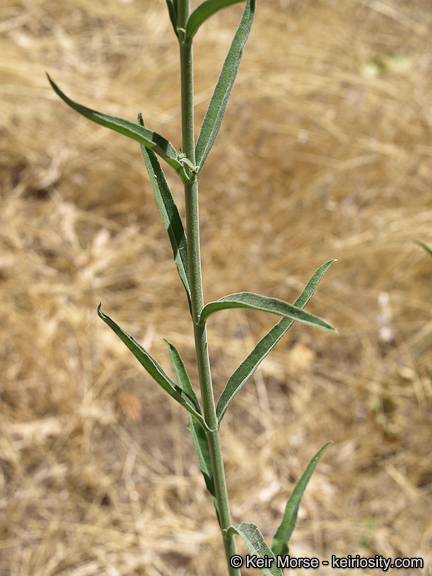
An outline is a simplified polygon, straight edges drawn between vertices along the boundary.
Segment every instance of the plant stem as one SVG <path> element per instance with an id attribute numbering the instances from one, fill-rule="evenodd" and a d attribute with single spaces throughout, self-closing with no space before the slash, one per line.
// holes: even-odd
<path id="1" fill-rule="evenodd" d="M 228 537 L 225 532 L 231 525 L 231 519 L 220 440 L 209 360 L 206 326 L 199 325 L 198 321 L 204 305 L 201 265 L 199 223 L 198 181 L 196 177 L 190 182 L 185 183 L 186 229 L 188 245 L 189 280 L 191 292 L 191 305 L 194 328 L 195 346 L 204 416 L 208 429 L 207 434 L 220 521 L 229 576 L 240 576 L 240 570 L 232 568 L 230 564 L 230 558 L 237 553 L 233 536 Z M 183 34 L 180 30 L 179 36 L 180 44 L 182 131 L 183 153 L 195 165 L 194 112 L 193 93 L 193 53 L 192 42 L 184 43 Z M 178 0 L 178 27 L 184 29 L 190 10 L 190 0 Z"/>

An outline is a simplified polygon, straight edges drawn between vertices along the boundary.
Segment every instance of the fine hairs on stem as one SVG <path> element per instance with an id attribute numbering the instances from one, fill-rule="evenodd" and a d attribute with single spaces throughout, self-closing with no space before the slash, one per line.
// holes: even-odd
<path id="1" fill-rule="evenodd" d="M 185 291 L 194 332 L 196 360 L 202 402 L 198 399 L 183 362 L 174 344 L 166 341 L 176 380 L 170 378 L 156 360 L 129 334 L 98 308 L 98 315 L 120 338 L 154 380 L 188 412 L 188 427 L 207 489 L 213 501 L 224 546 L 228 575 L 239 576 L 243 560 L 236 552 L 235 536 L 240 536 L 256 563 L 265 575 L 281 576 L 284 568 L 289 566 L 289 541 L 295 527 L 302 496 L 319 460 L 329 444 L 325 444 L 311 460 L 292 493 L 270 548 L 256 524 L 243 522 L 236 526 L 232 524 L 220 439 L 220 424 L 231 402 L 253 374 L 260 364 L 295 321 L 334 333 L 336 329 L 324 320 L 305 311 L 305 307 L 334 260 L 327 261 L 315 272 L 294 304 L 249 292 L 234 293 L 205 304 L 202 279 L 199 228 L 199 176 L 219 131 L 255 15 L 257 0 L 205 0 L 191 12 L 190 0 L 166 0 L 170 19 L 179 44 L 181 88 L 182 152 L 178 152 L 163 136 L 146 127 L 141 112 L 136 122 L 105 114 L 79 104 L 65 95 L 48 75 L 49 81 L 54 91 L 73 109 L 92 120 L 139 142 L 157 203 L 172 246 L 174 260 Z M 212 314 L 232 308 L 245 308 L 273 314 L 281 318 L 260 341 L 230 377 L 217 403 L 214 396 L 208 350 L 207 321 Z M 224 63 L 196 142 L 195 141 L 194 106 L 193 39 L 202 24 L 218 11 L 238 2 L 244 2 L 243 14 Z M 176 172 L 184 187 L 186 214 L 185 228 L 159 160 L 163 160 Z"/>

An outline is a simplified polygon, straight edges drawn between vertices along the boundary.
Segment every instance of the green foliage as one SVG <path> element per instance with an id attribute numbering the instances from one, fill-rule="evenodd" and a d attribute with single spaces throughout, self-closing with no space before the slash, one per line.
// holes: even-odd
<path id="1" fill-rule="evenodd" d="M 218 311 L 234 308 L 244 308 L 267 312 L 294 320 L 312 326 L 318 327 L 324 330 L 335 333 L 337 331 L 332 326 L 325 321 L 311 314 L 304 311 L 296 306 L 275 298 L 265 297 L 257 294 L 246 292 L 236 293 L 224 297 L 215 302 L 211 302 L 204 307 L 199 319 L 199 324 L 204 324 L 210 315 Z"/>
<path id="2" fill-rule="evenodd" d="M 220 423 L 230 403 L 234 397 L 241 389 L 253 374 L 260 364 L 277 343 L 293 324 L 294 320 L 285 316 L 261 339 L 254 349 L 230 377 L 225 388 L 220 397 L 217 406 L 217 416 Z M 308 283 L 302 293 L 293 304 L 300 309 L 303 309 L 317 289 L 318 285 L 324 274 L 335 260 L 331 260 L 318 269 Z"/>
<path id="3" fill-rule="evenodd" d="M 314 457 L 309 464 L 301 478 L 297 484 L 286 506 L 282 522 L 277 531 L 274 537 L 272 545 L 272 550 L 275 555 L 286 556 L 289 552 L 288 542 L 294 530 L 297 520 L 299 508 L 304 492 L 311 477 L 319 460 L 328 446 L 332 442 L 328 442 Z"/>
<path id="4" fill-rule="evenodd" d="M 220 523 L 211 462 L 210 451 L 206 433 L 204 429 L 196 418 L 192 417 L 191 413 L 189 413 L 189 422 L 187 427 L 191 435 L 201 471 L 205 481 L 207 489 L 212 497 L 216 512 Z M 166 340 L 162 339 L 169 345 L 170 357 L 175 373 L 178 385 L 193 399 L 194 403 L 199 406 L 199 402 L 195 392 L 192 386 L 183 362 L 176 348 Z"/>
<path id="5" fill-rule="evenodd" d="M 178 154 L 172 144 L 167 140 L 155 132 L 151 131 L 140 125 L 124 119 L 101 113 L 81 105 L 66 96 L 47 74 L 50 83 L 53 89 L 66 104 L 84 116 L 99 124 L 109 128 L 130 138 L 136 141 L 160 155 L 163 159 L 175 169 L 183 181 L 188 181 L 183 165 L 178 159 Z"/>
<path id="6" fill-rule="evenodd" d="M 177 0 L 166 0 L 170 18 L 174 31 L 178 38 L 177 21 Z"/>
<path id="7" fill-rule="evenodd" d="M 206 0 L 195 8 L 189 17 L 186 24 L 186 41 L 190 42 L 202 24 L 214 14 L 218 11 L 228 6 L 241 2 L 242 0 Z"/>
<path id="8" fill-rule="evenodd" d="M 232 526 L 219 434 L 220 423 L 231 402 L 265 358 L 295 321 L 336 334 L 335 327 L 304 310 L 326 272 L 335 260 L 328 261 L 316 271 L 294 304 L 248 292 L 235 293 L 205 305 L 203 300 L 199 237 L 198 202 L 198 178 L 219 131 L 255 15 L 256 0 L 246 0 L 242 17 L 223 66 L 200 131 L 196 146 L 189 139 L 194 133 L 193 105 L 190 97 L 193 85 L 193 65 L 191 43 L 200 26 L 218 11 L 243 0 L 205 0 L 190 13 L 190 0 L 166 0 L 170 18 L 180 46 L 182 93 L 183 143 L 185 152 L 179 154 L 170 142 L 160 135 L 146 128 L 140 112 L 137 123 L 98 112 L 77 103 L 64 94 L 48 75 L 52 88 L 66 104 L 89 119 L 139 142 L 153 190 L 170 241 L 177 270 L 186 293 L 194 328 L 196 355 L 201 393 L 201 404 L 191 382 L 184 364 L 175 346 L 166 340 L 176 382 L 169 377 L 155 359 L 131 336 L 98 308 L 98 315 L 115 333 L 129 349 L 159 386 L 187 410 L 189 421 L 188 426 L 203 477 L 208 491 L 212 497 L 223 538 L 229 576 L 239 576 L 241 572 L 228 561 L 236 554 L 234 535 L 241 536 L 251 554 L 261 559 L 289 554 L 288 543 L 295 527 L 302 496 L 318 462 L 328 445 L 324 446 L 310 462 L 288 501 L 282 521 L 275 535 L 271 550 L 257 526 L 251 522 Z M 270 313 L 282 317 L 278 322 L 256 345 L 252 351 L 229 378 L 216 406 L 212 387 L 206 330 L 206 322 L 213 313 L 233 308 L 243 308 Z M 184 183 L 186 202 L 186 232 L 160 163 L 158 156 L 164 160 L 173 168 Z M 282 570 L 275 564 L 261 568 L 265 576 L 282 576 Z"/>
<path id="9" fill-rule="evenodd" d="M 225 61 L 203 122 L 196 146 L 196 160 L 198 172 L 200 172 L 219 131 L 241 60 L 243 53 L 244 47 L 249 35 L 255 14 L 256 4 L 256 0 L 247 0 L 241 21 L 234 38 Z"/>
<path id="10" fill-rule="evenodd" d="M 109 326 L 131 351 L 140 363 L 154 380 L 172 397 L 178 402 L 199 422 L 201 426 L 205 427 L 199 404 L 195 394 L 194 397 L 189 396 L 181 387 L 176 385 L 166 374 L 156 360 L 131 336 L 101 311 L 101 305 L 98 306 L 98 316 Z"/>
<path id="11" fill-rule="evenodd" d="M 204 478 L 207 489 L 212 498 L 220 527 L 221 523 L 219 513 L 212 468 L 210 449 L 206 433 L 193 417 L 189 413 L 189 421 L 187 428 L 191 435 L 198 460 L 201 472 Z"/>
<path id="12" fill-rule="evenodd" d="M 432 256 L 432 249 L 430 248 L 425 244 L 419 241 L 416 241 L 417 244 L 423 248 Z"/>
<path id="13" fill-rule="evenodd" d="M 163 222 L 168 233 L 172 248 L 174 260 L 176 264 L 179 275 L 187 294 L 189 306 L 191 309 L 191 292 L 189 282 L 188 255 L 186 235 L 183 226 L 178 210 L 162 169 L 155 153 L 141 143 L 141 148 L 147 170 L 153 190 L 162 218 Z M 144 127 L 144 124 L 141 113 L 138 117 L 140 125 Z"/>
<path id="14" fill-rule="evenodd" d="M 252 523 L 242 523 L 236 527 L 232 526 L 227 530 L 227 535 L 234 534 L 239 535 L 246 545 L 251 555 L 255 555 L 261 559 L 273 559 L 273 561 L 270 568 L 263 568 L 261 569 L 265 576 L 282 576 L 282 570 L 276 566 L 275 556 L 266 543 L 258 527 Z"/>

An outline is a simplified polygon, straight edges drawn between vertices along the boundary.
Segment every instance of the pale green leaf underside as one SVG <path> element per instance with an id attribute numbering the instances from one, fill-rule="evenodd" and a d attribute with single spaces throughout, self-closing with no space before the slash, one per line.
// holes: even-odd
<path id="1" fill-rule="evenodd" d="M 102 113 L 83 106 L 72 100 L 62 92 L 47 73 L 48 79 L 53 89 L 64 102 L 79 113 L 97 123 L 111 129 L 128 137 L 151 149 L 160 156 L 175 169 L 183 181 L 189 181 L 184 172 L 182 164 L 177 159 L 177 153 L 173 145 L 167 140 L 158 134 L 139 125 L 127 120 Z"/>
<path id="2" fill-rule="evenodd" d="M 201 25 L 209 18 L 218 11 L 229 6 L 244 1 L 242 0 L 205 0 L 197 6 L 190 15 L 186 24 L 186 41 L 190 41 L 196 33 Z"/>
<path id="3" fill-rule="evenodd" d="M 325 321 L 293 305 L 278 299 L 247 292 L 242 292 L 223 297 L 217 301 L 208 303 L 203 309 L 198 322 L 203 325 L 207 320 L 209 316 L 218 311 L 233 308 L 244 308 L 262 311 L 286 317 L 304 324 L 320 328 L 326 331 L 337 333 L 335 328 Z"/>
<path id="4" fill-rule="evenodd" d="M 230 377 L 225 388 L 220 397 L 217 406 L 217 413 L 219 425 L 229 405 L 235 396 L 241 389 L 256 370 L 260 364 L 277 343 L 293 324 L 294 320 L 289 318 L 283 317 L 258 343 L 254 349 Z M 324 274 L 335 260 L 331 260 L 321 266 L 315 273 L 309 281 L 301 294 L 297 299 L 293 305 L 303 310 L 315 292 Z"/>
<path id="5" fill-rule="evenodd" d="M 418 241 L 414 241 L 425 250 L 432 256 L 432 249 L 427 246 L 427 245 L 422 242 Z"/>
<path id="6" fill-rule="evenodd" d="M 157 203 L 161 213 L 164 225 L 168 233 L 172 248 L 174 258 L 180 278 L 183 284 L 187 294 L 190 310 L 191 308 L 191 295 L 189 282 L 187 241 L 184 229 L 178 210 L 161 166 L 157 157 L 152 151 L 141 145 L 141 149 Z M 142 116 L 139 114 L 139 123 L 143 124 Z"/>
<path id="7" fill-rule="evenodd" d="M 228 535 L 230 536 L 235 534 L 241 537 L 249 551 L 251 555 L 255 555 L 259 558 L 273 558 L 273 560 L 271 568 L 261 568 L 261 570 L 265 576 L 283 576 L 283 572 L 282 569 L 278 568 L 275 556 L 265 541 L 264 538 L 259 529 L 254 523 L 242 523 L 236 527 L 232 526 L 227 530 Z"/>
<path id="8" fill-rule="evenodd" d="M 255 13 L 256 0 L 247 0 L 241 21 L 230 48 L 217 83 L 207 111 L 201 128 L 196 147 L 196 161 L 198 172 L 202 169 L 203 165 L 219 131 L 241 60 L 245 44 L 248 38 L 251 28 Z"/>
<path id="9" fill-rule="evenodd" d="M 172 381 L 163 370 L 157 361 L 131 336 L 101 311 L 101 307 L 99 304 L 98 311 L 98 315 L 117 335 L 131 351 L 140 363 L 154 380 L 171 396 L 178 402 L 199 422 L 201 426 L 205 426 L 203 418 L 194 400 L 183 390 Z"/>
<path id="10" fill-rule="evenodd" d="M 308 483 L 312 475 L 319 460 L 326 449 L 332 443 L 328 441 L 319 451 L 310 462 L 304 473 L 294 489 L 292 494 L 287 503 L 282 522 L 277 531 L 272 542 L 272 551 L 275 556 L 286 556 L 289 552 L 288 543 L 294 530 L 297 520 L 300 503 Z"/>

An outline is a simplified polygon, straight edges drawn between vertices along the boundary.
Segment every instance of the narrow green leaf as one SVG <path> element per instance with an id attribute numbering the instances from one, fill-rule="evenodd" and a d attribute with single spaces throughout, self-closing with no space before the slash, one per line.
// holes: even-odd
<path id="1" fill-rule="evenodd" d="M 204 421 L 200 411 L 197 406 L 194 399 L 171 380 L 163 370 L 157 361 L 131 336 L 101 311 L 101 305 L 98 306 L 98 315 L 117 335 L 131 351 L 140 363 L 154 380 L 171 396 L 178 402 L 198 421 L 201 426 L 205 427 Z"/>
<path id="2" fill-rule="evenodd" d="M 199 321 L 201 325 L 205 323 L 210 315 L 218 311 L 233 308 L 244 308 L 258 310 L 286 317 L 308 325 L 317 327 L 330 332 L 337 333 L 336 329 L 325 321 L 291 304 L 275 298 L 265 297 L 257 294 L 245 292 L 233 294 L 224 297 L 215 302 L 208 303 L 203 309 Z"/>
<path id="3" fill-rule="evenodd" d="M 247 0 L 241 21 L 230 48 L 203 122 L 198 139 L 196 147 L 196 160 L 198 172 L 200 172 L 219 131 L 241 60 L 245 44 L 250 32 L 255 13 L 256 5 L 256 0 Z"/>
<path id="4" fill-rule="evenodd" d="M 191 383 L 184 364 L 175 346 L 168 341 L 164 338 L 161 339 L 169 346 L 170 359 L 174 369 L 178 386 L 193 400 L 194 405 L 197 412 L 201 413 L 201 408 L 195 391 Z"/>
<path id="5" fill-rule="evenodd" d="M 210 452 L 206 433 L 203 427 L 189 414 L 189 422 L 187 428 L 191 435 L 201 471 L 208 491 L 212 497 L 219 522 L 219 515 L 210 457 Z M 176 348 L 166 340 L 162 339 L 169 345 L 170 357 L 176 376 L 177 383 L 192 399 L 197 410 L 201 413 L 200 405 L 194 389 L 193 388 L 183 362 Z"/>
<path id="6" fill-rule="evenodd" d="M 260 364 L 277 343 L 293 324 L 294 320 L 284 317 L 260 340 L 254 349 L 230 377 L 224 390 L 219 399 L 217 406 L 217 413 L 219 425 L 229 405 L 235 396 L 241 389 L 256 370 Z M 315 292 L 323 276 L 335 260 L 331 260 L 321 266 L 315 273 L 309 281 L 301 294 L 293 305 L 303 310 Z"/>
<path id="7" fill-rule="evenodd" d="M 190 41 L 196 33 L 201 25 L 209 18 L 218 11 L 228 6 L 241 2 L 242 0 L 204 0 L 193 10 L 188 19 L 186 25 L 186 41 Z"/>
<path id="8" fill-rule="evenodd" d="M 206 432 L 190 414 L 189 416 L 189 422 L 187 428 L 191 435 L 201 471 L 205 481 L 206 487 L 212 498 L 219 524 L 220 524 L 220 520 L 213 475 L 211 464 L 210 452 Z"/>
<path id="9" fill-rule="evenodd" d="M 141 149 L 155 196 L 164 224 L 169 236 L 178 273 L 186 291 L 188 299 L 189 307 L 191 310 L 191 295 L 189 282 L 187 240 L 183 225 L 174 199 L 170 190 L 161 166 L 157 157 L 152 151 L 141 145 Z M 144 126 L 142 115 L 139 114 L 138 119 L 140 124 Z"/>
<path id="10" fill-rule="evenodd" d="M 251 555 L 261 559 L 266 559 L 266 565 L 270 565 L 270 567 L 261 568 L 261 570 L 265 576 L 283 576 L 283 572 L 282 569 L 277 567 L 277 562 L 274 554 L 265 541 L 257 525 L 250 523 L 242 523 L 236 527 L 232 526 L 227 530 L 228 536 L 234 535 L 239 535 L 242 539 L 247 547 Z"/>
<path id="11" fill-rule="evenodd" d="M 59 88 L 47 74 L 48 79 L 53 89 L 64 102 L 79 113 L 97 123 L 109 128 L 130 138 L 151 149 L 160 156 L 169 164 L 174 168 L 184 182 L 189 181 L 183 169 L 183 165 L 177 159 L 177 153 L 173 145 L 167 140 L 158 134 L 139 125 L 124 119 L 101 113 L 81 105 L 67 97 Z"/>
<path id="12" fill-rule="evenodd" d="M 415 241 L 417 244 L 423 248 L 432 256 L 432 249 L 430 248 L 425 244 L 419 241 Z"/>
<path id="13" fill-rule="evenodd" d="M 297 520 L 300 503 L 308 483 L 312 475 L 319 460 L 326 449 L 332 443 L 328 441 L 319 451 L 310 462 L 306 470 L 297 484 L 292 494 L 287 503 L 282 522 L 275 535 L 272 544 L 272 550 L 275 556 L 286 556 L 289 552 L 288 542 L 294 530 Z"/>
<path id="14" fill-rule="evenodd" d="M 178 38 L 177 23 L 177 14 L 176 5 L 173 0 L 166 0 L 168 8 L 170 19 L 174 30 Z"/>

